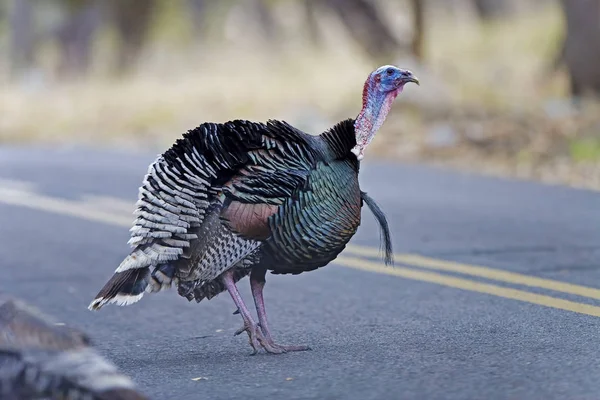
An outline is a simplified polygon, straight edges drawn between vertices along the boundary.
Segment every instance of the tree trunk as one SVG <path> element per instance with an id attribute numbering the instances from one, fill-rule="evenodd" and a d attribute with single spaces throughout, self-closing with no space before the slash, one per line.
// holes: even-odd
<path id="1" fill-rule="evenodd" d="M 277 26 L 276 20 L 266 1 L 264 0 L 249 0 L 249 5 L 252 11 L 255 15 L 258 23 L 261 28 L 261 32 L 266 40 L 272 45 L 278 45 Z"/>
<path id="2" fill-rule="evenodd" d="M 355 41 L 360 44 L 362 48 L 374 58 L 385 58 L 398 51 L 401 46 L 381 18 L 374 4 L 368 0 L 326 0 L 324 3 L 338 15 Z"/>
<path id="3" fill-rule="evenodd" d="M 192 20 L 192 25 L 196 36 L 203 37 L 206 33 L 206 24 L 207 12 L 209 8 L 208 0 L 188 0 L 187 5 L 190 11 L 190 16 Z"/>
<path id="4" fill-rule="evenodd" d="M 413 24 L 413 37 L 411 47 L 412 53 L 421 63 L 424 59 L 424 31 L 425 29 L 424 24 L 425 12 L 424 7 L 423 0 L 412 0 Z"/>
<path id="5" fill-rule="evenodd" d="M 474 5 L 478 15 L 482 20 L 489 20 L 505 16 L 510 12 L 510 6 L 506 0 L 473 0 Z"/>
<path id="6" fill-rule="evenodd" d="M 119 36 L 119 40 L 117 53 L 116 72 L 121 73 L 127 72 L 138 59 L 147 39 L 156 7 L 156 0 L 113 0 L 108 3 L 111 20 L 115 27 Z"/>
<path id="7" fill-rule="evenodd" d="M 321 43 L 321 34 L 318 21 L 319 17 L 319 13 L 318 6 L 311 0 L 304 0 L 303 3 L 304 12 L 306 23 L 306 28 L 308 31 L 308 37 L 310 41 L 313 46 L 319 46 Z"/>
<path id="8" fill-rule="evenodd" d="M 10 63 L 11 73 L 16 75 L 24 69 L 29 67 L 33 64 L 35 41 L 35 35 L 33 23 L 33 6 L 30 0 L 15 0 L 9 16 L 10 34 Z"/>
<path id="9" fill-rule="evenodd" d="M 571 92 L 573 96 L 581 96 L 588 91 L 600 97 L 600 0 L 561 0 L 566 22 L 566 35 L 562 49 L 562 58 L 567 67 L 570 76 Z"/>
<path id="10" fill-rule="evenodd" d="M 94 36 L 101 21 L 101 9 L 98 2 L 94 0 L 87 1 L 83 0 L 63 0 L 62 2 L 67 11 L 67 17 L 65 23 L 58 28 L 57 35 L 61 52 L 61 61 L 58 70 L 59 75 L 63 77 L 74 77 L 83 75 L 87 72 L 91 62 L 91 54 Z"/>

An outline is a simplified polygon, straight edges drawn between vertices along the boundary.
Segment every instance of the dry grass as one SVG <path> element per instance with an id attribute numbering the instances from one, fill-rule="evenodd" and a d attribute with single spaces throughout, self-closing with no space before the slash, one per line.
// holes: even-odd
<path id="1" fill-rule="evenodd" d="M 311 132 L 319 132 L 338 120 L 356 115 L 360 105 L 361 86 L 367 74 L 376 66 L 359 52 L 344 36 L 335 21 L 322 21 L 329 29 L 325 49 L 311 49 L 296 29 L 292 11 L 282 13 L 290 27 L 283 45 L 276 51 L 267 48 L 252 34 L 236 32 L 240 20 L 229 21 L 224 41 L 212 47 L 205 45 L 187 46 L 173 41 L 173 24 L 165 23 L 167 27 L 149 49 L 135 75 L 119 80 L 107 78 L 99 62 L 92 77 L 82 82 L 57 83 L 47 78 L 43 84 L 7 84 L 0 92 L 0 142 L 76 143 L 158 150 L 166 148 L 183 132 L 205 121 L 223 121 L 236 118 L 263 120 L 270 118 L 283 119 Z M 578 114 L 569 109 L 565 116 L 547 116 L 547 99 L 564 97 L 567 91 L 565 72 L 550 73 L 547 68 L 556 48 L 562 29 L 560 10 L 553 5 L 540 12 L 524 14 L 506 23 L 479 25 L 463 13 L 452 19 L 431 13 L 428 32 L 427 65 L 421 66 L 401 56 L 389 62 L 412 68 L 422 81 L 421 87 L 408 87 L 368 152 L 403 160 L 432 162 L 447 166 L 600 189 L 600 170 L 585 141 L 599 124 L 595 104 Z M 455 139 L 451 145 L 431 145 L 431 135 L 440 127 L 452 131 Z M 107 46 L 101 43 L 97 51 L 101 60 Z M 395 21 L 402 35 L 402 22 Z"/>

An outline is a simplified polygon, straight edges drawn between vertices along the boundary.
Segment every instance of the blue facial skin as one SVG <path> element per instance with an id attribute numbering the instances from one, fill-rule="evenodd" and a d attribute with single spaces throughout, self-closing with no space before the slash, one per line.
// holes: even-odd
<path id="1" fill-rule="evenodd" d="M 394 66 L 382 66 L 376 70 L 374 76 L 378 84 L 379 89 L 383 92 L 389 92 L 397 89 L 401 87 L 405 84 L 411 82 L 415 83 L 419 85 L 418 79 L 413 75 L 411 71 L 401 69 Z"/>

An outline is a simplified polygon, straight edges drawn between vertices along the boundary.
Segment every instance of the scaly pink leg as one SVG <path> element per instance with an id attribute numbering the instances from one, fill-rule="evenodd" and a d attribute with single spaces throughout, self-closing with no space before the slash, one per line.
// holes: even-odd
<path id="1" fill-rule="evenodd" d="M 223 282 L 243 318 L 244 326 L 234 333 L 236 336 L 246 331 L 249 337 L 249 342 L 254 351 L 250 354 L 253 355 L 257 354 L 259 346 L 264 348 L 268 353 L 282 353 L 278 349 L 270 345 L 263 335 L 258 324 L 254 321 L 239 292 L 235 284 L 232 272 L 228 271 L 222 275 Z"/>
<path id="2" fill-rule="evenodd" d="M 264 338 L 269 345 L 280 353 L 295 351 L 303 351 L 310 350 L 310 347 L 306 346 L 289 346 L 276 344 L 272 338 L 269 327 L 264 303 L 263 290 L 265 283 L 265 278 L 266 270 L 261 270 L 253 269 L 250 276 L 251 289 L 255 304 L 259 320 L 259 324 L 261 328 Z"/>

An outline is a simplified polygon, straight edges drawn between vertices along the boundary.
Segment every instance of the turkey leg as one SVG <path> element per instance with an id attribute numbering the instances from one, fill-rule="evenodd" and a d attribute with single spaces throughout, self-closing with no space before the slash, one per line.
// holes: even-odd
<path id="1" fill-rule="evenodd" d="M 235 284 L 232 271 L 228 271 L 223 274 L 222 279 L 224 284 L 243 318 L 244 324 L 242 328 L 235 332 L 236 336 L 246 331 L 249 337 L 249 342 L 254 351 L 250 355 L 253 355 L 257 354 L 259 347 L 263 347 L 267 352 L 278 354 L 284 352 L 270 345 L 263 335 L 258 324 L 254 321 Z"/>
<path id="2" fill-rule="evenodd" d="M 272 338 L 268 324 L 265 306 L 264 304 L 263 291 L 266 281 L 265 277 L 266 273 L 266 269 L 253 268 L 251 272 L 250 277 L 251 290 L 254 300 L 259 320 L 259 324 L 265 339 L 269 346 L 280 351 L 277 351 L 281 353 L 295 351 L 303 351 L 310 350 L 310 347 L 306 346 L 289 346 L 276 344 Z"/>

